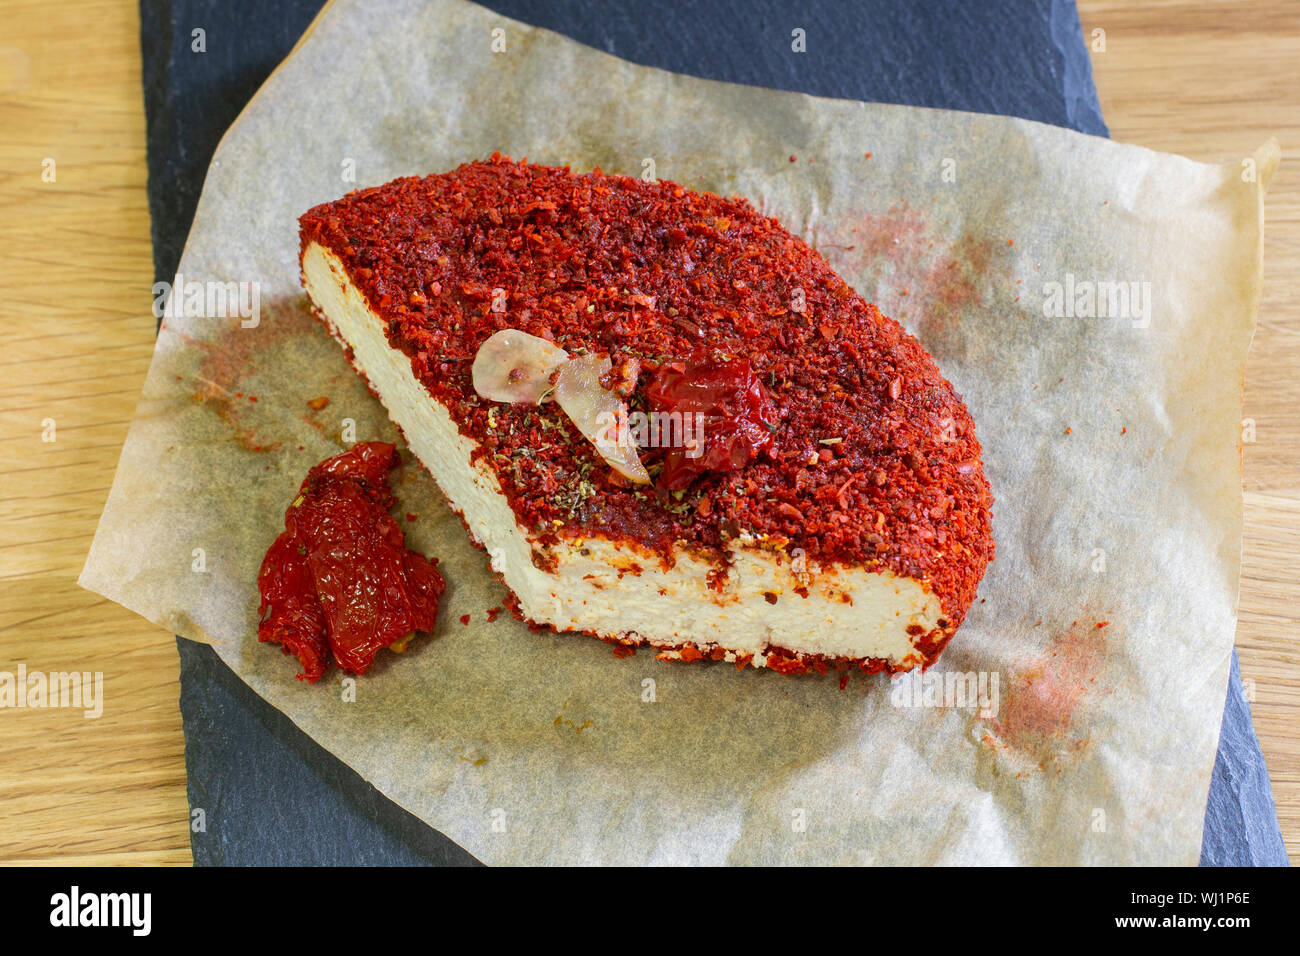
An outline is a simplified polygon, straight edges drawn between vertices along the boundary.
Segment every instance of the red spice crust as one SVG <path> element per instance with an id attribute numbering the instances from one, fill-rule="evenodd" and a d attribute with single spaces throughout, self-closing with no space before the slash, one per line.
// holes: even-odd
<path id="1" fill-rule="evenodd" d="M 415 373 L 492 466 L 522 526 L 544 543 L 561 532 L 635 542 L 671 563 L 675 547 L 724 555 L 726 539 L 741 530 L 804 551 L 810 561 L 885 569 L 928 582 L 945 610 L 944 629 L 921 638 L 919 650 L 931 661 L 964 617 L 993 550 L 990 495 L 970 414 L 919 343 L 849 288 L 814 250 L 743 200 L 697 193 L 673 183 L 545 167 L 495 156 L 437 176 L 401 179 L 313 208 L 300 219 L 303 250 L 316 241 L 339 257 L 372 309 L 388 322 L 388 340 L 410 357 Z M 555 406 L 511 406 L 482 400 L 473 390 L 468 369 L 479 344 L 505 326 L 548 338 L 572 352 L 597 351 L 641 359 L 642 390 L 661 361 L 684 357 L 703 346 L 746 358 L 771 391 L 781 413 L 772 450 L 735 475 L 704 475 L 679 500 L 624 486 Z M 505 290 L 506 311 L 492 311 L 495 289 Z M 643 456 L 654 474 L 655 456 Z"/>

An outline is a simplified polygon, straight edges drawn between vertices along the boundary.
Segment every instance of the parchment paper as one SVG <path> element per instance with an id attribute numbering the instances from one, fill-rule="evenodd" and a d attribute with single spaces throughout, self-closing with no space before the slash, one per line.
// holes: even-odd
<path id="1" fill-rule="evenodd" d="M 227 134 L 214 158 L 179 271 L 188 281 L 259 282 L 257 327 L 238 316 L 168 317 L 81 583 L 186 637 L 216 641 L 218 653 L 251 686 L 385 793 L 487 862 L 1195 863 L 1228 673 L 1241 554 L 1240 396 L 1259 289 L 1263 191 L 1278 159 L 1275 143 L 1222 168 L 1015 119 L 827 100 L 703 81 L 636 66 L 455 0 L 335 1 Z M 855 288 L 918 335 L 972 408 L 994 491 L 998 554 L 964 627 L 930 675 L 981 673 L 1000 682 L 996 713 L 984 718 L 974 706 L 901 706 L 888 678 L 784 677 L 769 672 L 658 662 L 647 651 L 623 661 L 590 637 L 532 633 L 505 613 L 488 622 L 505 594 L 426 473 L 408 465 L 397 486 L 410 544 L 438 557 L 449 581 L 438 632 L 356 681 L 354 701 L 335 673 L 314 688 L 295 681 L 296 662 L 256 641 L 256 570 L 307 467 L 356 440 L 397 437 L 385 414 L 309 314 L 298 281 L 296 216 L 314 204 L 401 175 L 443 171 L 496 150 L 542 162 L 658 176 L 749 200 L 813 242 Z M 1150 283 L 1121 318 L 1085 318 L 1087 282 Z M 1082 308 L 1049 318 L 1055 282 Z"/>

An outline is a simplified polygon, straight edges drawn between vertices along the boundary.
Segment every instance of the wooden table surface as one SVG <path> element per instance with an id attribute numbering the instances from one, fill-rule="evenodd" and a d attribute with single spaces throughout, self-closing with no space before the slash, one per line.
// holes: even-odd
<path id="1" fill-rule="evenodd" d="M 13 334 L 0 366 L 0 670 L 87 670 L 105 673 L 104 716 L 92 721 L 76 710 L 0 710 L 0 862 L 190 863 L 177 656 L 172 635 L 76 585 L 151 356 L 151 260 L 137 6 L 128 0 L 52 4 L 37 0 L 0 0 L 0 246 L 0 320 Z M 1300 88 L 1300 3 L 1185 0 L 1081 0 L 1081 14 L 1104 113 L 1114 138 L 1207 161 L 1237 161 L 1270 135 L 1279 137 L 1285 157 L 1268 196 L 1263 299 L 1246 382 L 1244 415 L 1256 421 L 1257 441 L 1245 449 L 1246 533 L 1238 644 L 1244 678 L 1255 688 L 1254 711 L 1290 855 L 1300 862 L 1300 661 L 1295 563 L 1300 556 L 1300 296 Z M 54 442 L 41 440 L 48 419 L 54 420 Z M 52 159 L 55 182 L 42 178 Z"/>

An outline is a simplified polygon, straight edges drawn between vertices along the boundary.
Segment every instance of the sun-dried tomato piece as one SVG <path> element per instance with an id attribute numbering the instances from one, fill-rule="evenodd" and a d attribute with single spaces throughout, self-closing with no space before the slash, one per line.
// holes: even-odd
<path id="1" fill-rule="evenodd" d="M 670 362 L 661 367 L 645 392 L 651 407 L 656 412 L 681 413 L 684 421 L 688 415 L 701 414 L 703 449 L 673 448 L 666 453 L 659 483 L 669 491 L 684 489 L 698 476 L 706 472 L 729 473 L 745 467 L 759 452 L 772 446 L 777 412 L 770 395 L 745 358 L 716 359 L 701 352 L 686 360 Z"/>
<path id="2" fill-rule="evenodd" d="M 278 537 L 266 554 L 257 580 L 261 599 L 258 633 L 259 641 L 281 644 L 285 652 L 296 655 L 304 668 L 299 678 L 314 683 L 325 673 L 330 654 L 324 613 L 316 594 L 314 581 L 305 555 L 293 535 L 285 532 Z"/>
<path id="3" fill-rule="evenodd" d="M 395 502 L 388 483 L 389 472 L 398 463 L 394 445 L 370 441 L 314 466 L 285 514 L 286 529 L 266 553 L 258 579 L 261 602 L 258 633 L 260 641 L 277 643 L 300 659 L 305 671 L 299 677 L 314 683 L 325 673 L 328 653 L 346 671 L 363 674 L 372 664 L 377 652 L 417 631 L 432 631 L 445 584 L 433 561 L 405 548 L 405 535 L 388 510 Z"/>

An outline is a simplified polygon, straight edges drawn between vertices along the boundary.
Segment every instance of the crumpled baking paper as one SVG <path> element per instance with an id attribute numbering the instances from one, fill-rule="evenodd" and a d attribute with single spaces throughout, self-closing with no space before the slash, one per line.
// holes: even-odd
<path id="1" fill-rule="evenodd" d="M 207 640 L 242 679 L 391 798 L 489 863 L 1195 864 L 1229 670 L 1241 562 L 1240 409 L 1243 370 L 1259 297 L 1263 193 L 1279 157 L 1275 142 L 1222 167 L 1005 117 L 835 101 L 688 78 L 630 64 L 458 0 L 334 1 L 228 132 L 213 159 L 143 393 L 81 583 L 190 639 Z M 743 196 L 815 245 L 848 282 L 919 337 L 972 408 L 994 492 L 997 553 L 966 622 L 940 661 L 922 677 L 802 676 L 615 656 L 587 636 L 531 632 L 500 609 L 505 593 L 426 473 L 408 464 L 396 484 L 409 544 L 438 558 L 449 583 L 437 632 L 352 682 L 336 672 L 314 687 L 293 679 L 297 662 L 256 641 L 256 571 L 307 468 L 358 440 L 395 438 L 395 428 L 310 313 L 298 281 L 296 217 L 315 204 L 398 176 L 442 171 L 497 151 L 534 161 L 671 179 L 696 189 Z"/>

